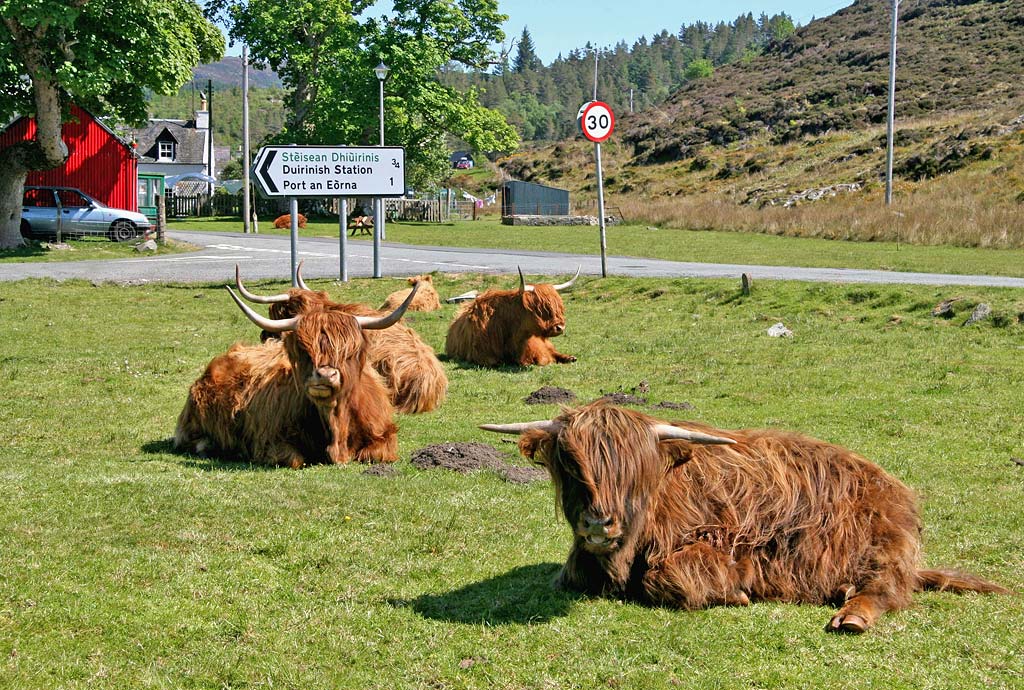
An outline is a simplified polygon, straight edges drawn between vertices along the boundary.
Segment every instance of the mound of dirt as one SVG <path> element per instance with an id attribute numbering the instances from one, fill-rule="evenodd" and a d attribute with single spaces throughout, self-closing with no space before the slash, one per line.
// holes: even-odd
<path id="1" fill-rule="evenodd" d="M 493 470 L 503 479 L 511 483 L 522 484 L 546 479 L 548 475 L 545 471 L 537 468 L 518 466 L 506 462 L 499 451 L 487 444 L 475 442 L 467 443 L 450 443 L 430 445 L 413 452 L 410 460 L 414 467 L 421 469 L 439 468 L 462 473 L 467 473 L 483 469 Z"/>
<path id="2" fill-rule="evenodd" d="M 619 391 L 603 394 L 602 399 L 607 400 L 614 404 L 621 405 L 644 405 L 648 402 L 646 398 L 640 397 L 624 392 Z"/>
<path id="3" fill-rule="evenodd" d="M 411 464 L 420 469 L 442 468 L 462 473 L 466 473 L 481 469 L 494 469 L 504 462 L 500 453 L 493 447 L 487 444 L 475 442 L 468 443 L 450 443 L 430 445 L 416 451 L 411 455 Z"/>
<path id="4" fill-rule="evenodd" d="M 652 406 L 655 409 L 684 410 L 691 410 L 696 409 L 694 405 L 688 402 L 680 402 L 664 401 Z"/>
<path id="5" fill-rule="evenodd" d="M 524 399 L 524 403 L 529 405 L 544 404 L 557 404 L 570 403 L 576 400 L 576 395 L 571 391 L 563 388 L 548 386 L 544 386 L 530 394 Z"/>

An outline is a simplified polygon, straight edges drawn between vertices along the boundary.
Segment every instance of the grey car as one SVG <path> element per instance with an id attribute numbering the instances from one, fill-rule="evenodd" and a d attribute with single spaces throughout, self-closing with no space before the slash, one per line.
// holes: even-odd
<path id="1" fill-rule="evenodd" d="M 147 217 L 141 213 L 109 207 L 76 188 L 58 187 L 25 186 L 24 193 L 21 226 L 21 235 L 31 238 L 47 238 L 56 237 L 59 229 L 62 238 L 90 235 L 104 235 L 115 241 L 127 241 L 150 230 L 150 223 Z"/>

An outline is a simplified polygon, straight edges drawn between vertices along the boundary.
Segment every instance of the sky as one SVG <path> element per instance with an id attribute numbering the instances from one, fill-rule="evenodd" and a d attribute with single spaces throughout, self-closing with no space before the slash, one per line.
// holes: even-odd
<path id="1" fill-rule="evenodd" d="M 575 48 L 582 48 L 589 42 L 598 47 L 611 47 L 623 40 L 630 46 L 642 36 L 649 39 L 664 29 L 676 34 L 682 25 L 702 21 L 714 24 L 720 21 L 732 22 L 737 16 L 750 12 L 756 18 L 764 13 L 770 16 L 783 12 L 789 15 L 797 25 L 805 25 L 815 18 L 822 18 L 852 4 L 854 0 L 717 0 L 713 2 L 680 1 L 673 8 L 671 0 L 498 0 L 499 11 L 510 17 L 503 27 L 506 35 L 505 48 L 520 37 L 524 28 L 529 30 L 537 56 L 548 66 L 561 54 L 565 56 Z M 392 4 L 385 0 L 377 3 L 369 10 L 370 14 L 388 13 Z M 236 44 L 227 48 L 227 55 L 241 55 L 241 46 Z"/>
<path id="2" fill-rule="evenodd" d="M 721 21 L 730 22 L 740 15 L 749 12 L 756 18 L 763 13 L 771 15 L 785 12 L 799 25 L 805 25 L 815 18 L 822 18 L 852 4 L 854 0 L 718 0 L 714 2 L 672 2 L 668 0 L 498 0 L 499 10 L 510 17 L 505 25 L 506 43 L 519 38 L 524 28 L 529 30 L 537 55 L 545 65 L 550 65 L 559 54 L 566 55 L 574 48 L 582 48 L 588 41 L 598 47 L 612 47 L 622 39 L 630 46 L 642 36 L 650 38 L 664 29 L 676 34 L 682 25 L 702 21 L 713 23 Z"/>

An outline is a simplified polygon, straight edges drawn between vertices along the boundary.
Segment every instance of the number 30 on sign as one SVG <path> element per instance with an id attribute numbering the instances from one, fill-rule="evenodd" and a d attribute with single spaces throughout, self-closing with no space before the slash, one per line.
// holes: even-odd
<path id="1" fill-rule="evenodd" d="M 606 103 L 594 100 L 586 103 L 579 109 L 577 117 L 578 126 L 585 137 L 596 143 L 604 142 L 610 137 L 614 129 L 615 118 L 610 106 Z"/>

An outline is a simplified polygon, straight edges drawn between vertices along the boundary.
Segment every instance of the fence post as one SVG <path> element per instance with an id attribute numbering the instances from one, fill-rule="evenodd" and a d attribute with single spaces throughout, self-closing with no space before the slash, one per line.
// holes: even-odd
<path id="1" fill-rule="evenodd" d="M 159 244 L 163 244 L 165 241 L 166 215 L 166 210 L 165 195 L 157 195 L 156 198 L 157 211 L 156 228 L 156 240 Z"/>

